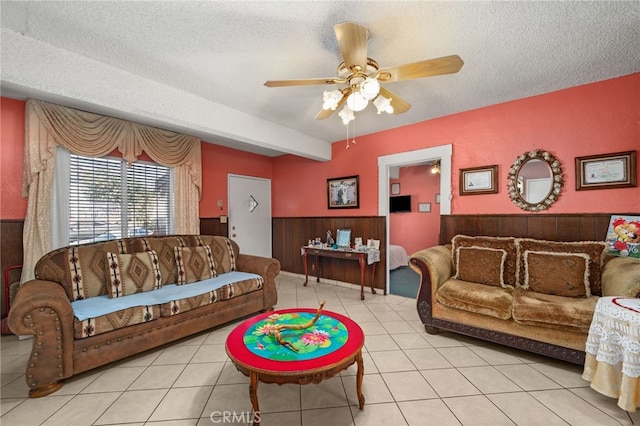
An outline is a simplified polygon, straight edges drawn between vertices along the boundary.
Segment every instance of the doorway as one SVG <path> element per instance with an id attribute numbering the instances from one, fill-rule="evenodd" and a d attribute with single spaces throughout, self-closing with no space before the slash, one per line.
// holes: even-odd
<path id="1" fill-rule="evenodd" d="M 272 258 L 272 230 L 271 197 L 271 180 L 247 176 L 228 174 L 228 183 L 229 237 L 239 245 L 241 253 Z"/>
<path id="2" fill-rule="evenodd" d="M 439 160 L 441 165 L 440 174 L 440 215 L 451 215 L 451 167 L 452 145 L 450 144 L 435 147 L 378 157 L 379 177 L 379 216 L 386 216 L 386 243 L 387 241 L 386 253 L 389 253 L 389 182 L 394 170 L 399 167 L 416 165 Z M 389 256 L 386 256 L 388 262 L 385 266 L 386 276 L 386 294 L 390 293 L 389 289 L 390 281 Z"/>

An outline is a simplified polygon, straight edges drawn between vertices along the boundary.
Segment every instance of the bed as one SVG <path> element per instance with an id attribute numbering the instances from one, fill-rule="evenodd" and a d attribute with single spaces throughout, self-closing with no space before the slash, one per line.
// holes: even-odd
<path id="1" fill-rule="evenodd" d="M 408 266 L 409 257 L 404 247 L 397 245 L 389 245 L 389 270 L 393 270 L 400 267 L 404 266 Z"/>

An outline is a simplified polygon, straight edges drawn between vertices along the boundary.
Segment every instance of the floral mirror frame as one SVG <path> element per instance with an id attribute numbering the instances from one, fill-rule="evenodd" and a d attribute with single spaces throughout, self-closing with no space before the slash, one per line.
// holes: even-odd
<path id="1" fill-rule="evenodd" d="M 523 210 L 532 212 L 546 210 L 559 198 L 563 184 L 563 174 L 560 166 L 560 162 L 549 152 L 537 149 L 520 155 L 513 164 L 509 172 L 508 179 L 508 190 L 511 201 Z M 525 199 L 522 193 L 522 181 L 519 175 L 524 165 L 531 160 L 539 160 L 545 163 L 549 167 L 551 175 L 550 189 L 545 197 L 539 201 L 535 202 L 530 202 Z"/>

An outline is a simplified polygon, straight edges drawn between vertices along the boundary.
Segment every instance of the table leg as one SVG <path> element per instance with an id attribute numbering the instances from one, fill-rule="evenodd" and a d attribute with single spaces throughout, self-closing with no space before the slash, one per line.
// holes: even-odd
<path id="1" fill-rule="evenodd" d="M 374 286 L 375 278 L 376 264 L 375 261 L 372 265 L 372 269 L 371 286 L 371 290 L 372 294 L 376 294 L 376 292 Z"/>
<path id="2" fill-rule="evenodd" d="M 363 359 L 361 350 L 360 349 L 356 355 L 357 369 L 356 381 L 357 380 L 356 386 L 359 405 L 359 409 L 364 410 L 365 398 L 362 392 L 362 385 L 364 373 Z"/>
<path id="3" fill-rule="evenodd" d="M 252 371 L 250 374 L 250 384 L 249 388 L 250 398 L 252 404 L 253 412 L 253 426 L 260 426 L 260 413 L 258 399 L 258 373 Z"/>
<path id="4" fill-rule="evenodd" d="M 361 300 L 364 300 L 365 298 L 363 289 L 364 285 L 365 265 L 366 265 L 363 254 L 360 254 L 359 258 L 360 270 L 360 275 L 361 295 Z"/>
<path id="5" fill-rule="evenodd" d="M 305 279 L 304 286 L 307 286 L 308 280 L 308 256 L 306 251 L 304 251 L 303 256 L 303 263 L 305 275 Z"/>

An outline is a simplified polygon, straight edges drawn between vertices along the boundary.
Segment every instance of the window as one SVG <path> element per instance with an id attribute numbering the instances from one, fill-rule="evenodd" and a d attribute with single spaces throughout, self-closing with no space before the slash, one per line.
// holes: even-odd
<path id="1" fill-rule="evenodd" d="M 68 205 L 69 235 L 68 244 L 80 244 L 135 236 L 164 235 L 172 233 L 173 227 L 173 182 L 171 168 L 145 162 L 136 162 L 129 166 L 123 159 L 111 157 L 96 158 L 70 154 Z"/>

